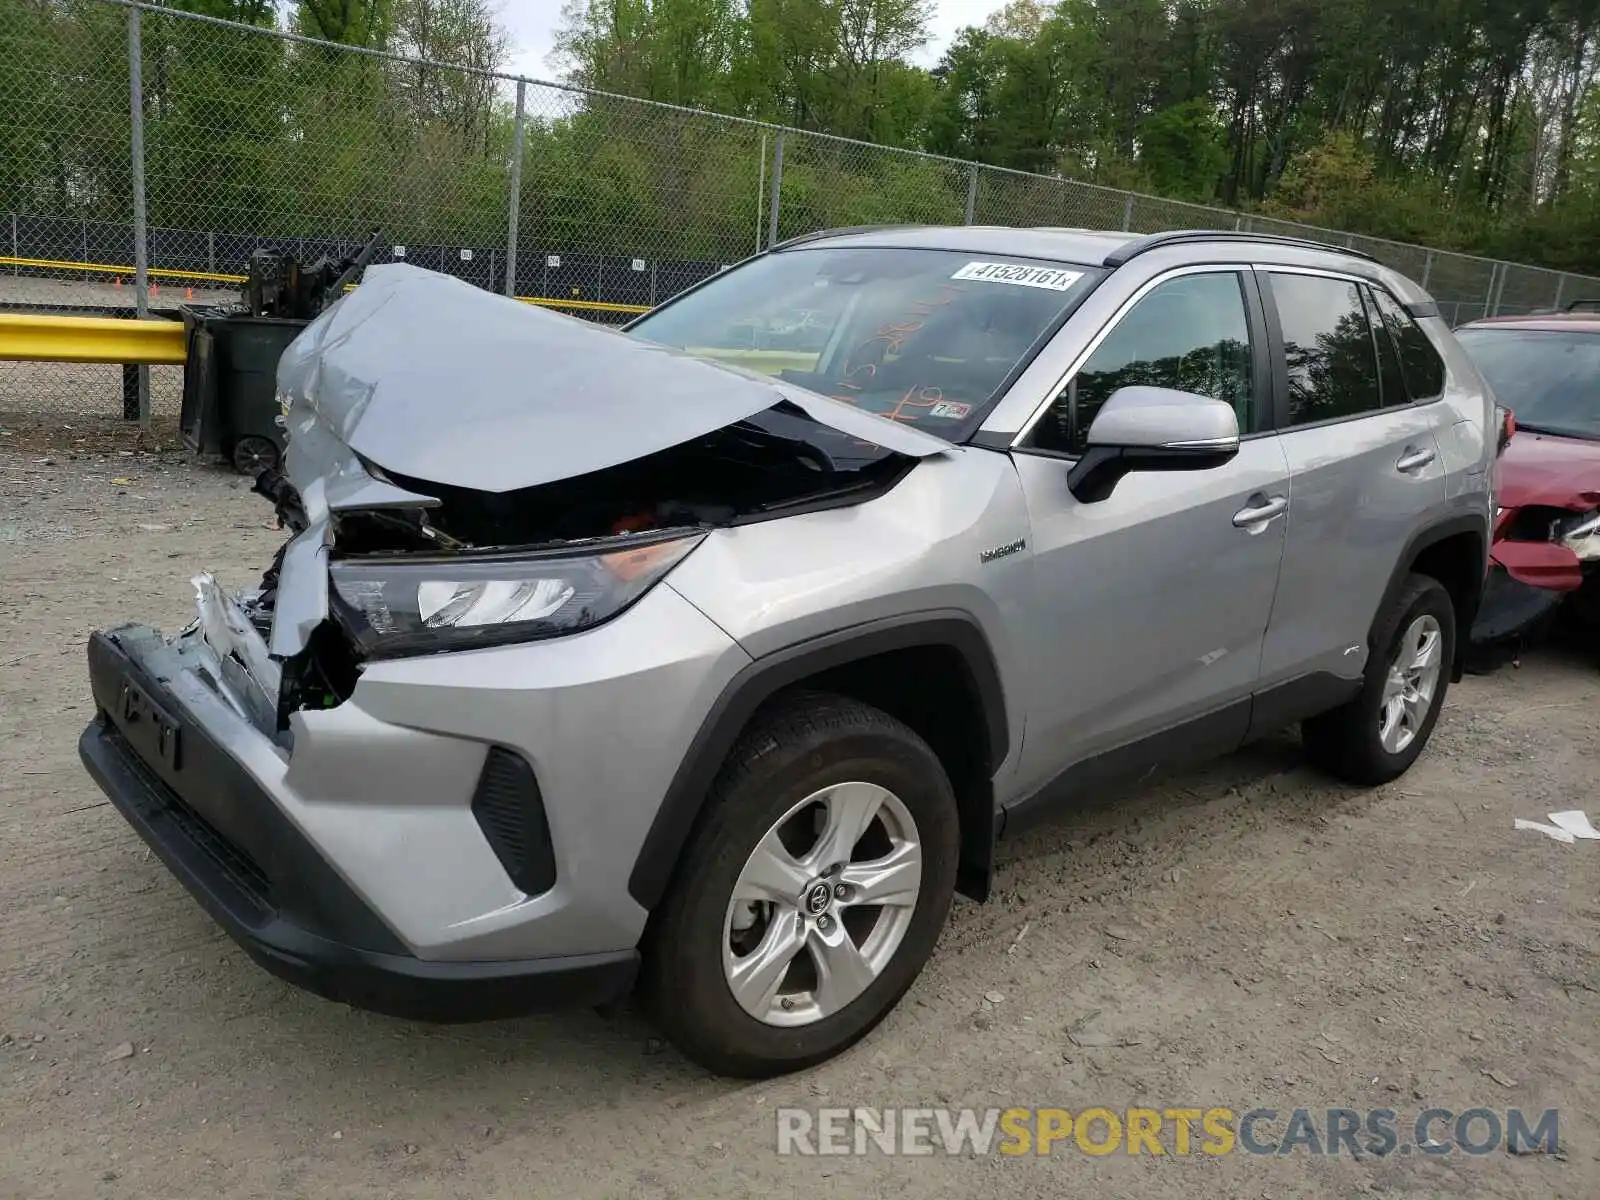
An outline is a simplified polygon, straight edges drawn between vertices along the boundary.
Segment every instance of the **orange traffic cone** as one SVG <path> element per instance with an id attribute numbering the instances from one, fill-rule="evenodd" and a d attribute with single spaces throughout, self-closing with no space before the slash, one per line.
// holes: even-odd
<path id="1" fill-rule="evenodd" d="M 159 289 L 157 284 L 152 283 L 149 288 L 149 292 L 152 297 L 158 295 Z"/>
<path id="2" fill-rule="evenodd" d="M 122 281 L 120 275 L 115 278 L 115 288 L 120 289 L 122 285 Z"/>
<path id="3" fill-rule="evenodd" d="M 192 287 L 185 288 L 185 300 L 193 300 L 193 291 Z"/>

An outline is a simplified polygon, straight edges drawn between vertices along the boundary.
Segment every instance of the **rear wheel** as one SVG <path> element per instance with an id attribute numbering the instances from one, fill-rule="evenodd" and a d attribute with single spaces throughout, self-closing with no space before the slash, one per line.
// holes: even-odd
<path id="1" fill-rule="evenodd" d="M 1404 773 L 1422 752 L 1433 729 L 1448 688 L 1455 649 L 1455 610 L 1449 593 L 1433 578 L 1414 574 L 1407 577 L 1398 592 L 1374 624 L 1362 692 L 1345 705 L 1303 723 L 1302 736 L 1308 756 L 1319 768 L 1348 781 L 1370 786 L 1387 782 Z"/>
<path id="2" fill-rule="evenodd" d="M 959 840 L 955 798 L 937 757 L 915 733 L 883 712 L 845 698 L 810 697 L 763 720 L 741 739 L 715 785 L 667 896 L 654 919 L 646 950 L 644 996 L 665 1032 L 692 1060 L 724 1074 L 759 1078 L 809 1066 L 835 1055 L 872 1030 L 908 989 L 932 952 L 953 896 Z"/>

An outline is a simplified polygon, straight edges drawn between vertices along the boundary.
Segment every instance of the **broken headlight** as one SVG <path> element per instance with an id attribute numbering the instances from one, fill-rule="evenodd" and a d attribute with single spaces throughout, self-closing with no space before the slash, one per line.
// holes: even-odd
<path id="1" fill-rule="evenodd" d="M 601 623 L 622 612 L 655 584 L 702 539 L 700 535 L 634 542 L 578 555 L 570 551 L 454 557 L 353 559 L 332 564 L 333 615 L 364 654 L 387 656 L 476 648 L 573 633 Z"/>
<path id="2" fill-rule="evenodd" d="M 1600 561 L 1600 508 L 1557 520 L 1552 525 L 1552 539 L 1571 550 L 1583 561 Z"/>

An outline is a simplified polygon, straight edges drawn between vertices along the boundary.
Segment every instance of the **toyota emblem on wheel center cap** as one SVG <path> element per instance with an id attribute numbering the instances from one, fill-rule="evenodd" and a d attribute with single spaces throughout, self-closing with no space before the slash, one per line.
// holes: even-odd
<path id="1" fill-rule="evenodd" d="M 832 896 L 832 888 L 825 882 L 818 882 L 811 887 L 806 894 L 805 903 L 808 912 L 813 916 L 821 915 L 829 906 Z"/>

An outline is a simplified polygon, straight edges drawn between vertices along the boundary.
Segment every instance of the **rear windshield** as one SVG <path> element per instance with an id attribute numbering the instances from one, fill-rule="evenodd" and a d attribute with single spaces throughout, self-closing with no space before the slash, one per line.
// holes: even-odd
<path id="1" fill-rule="evenodd" d="M 1519 428 L 1556 435 L 1600 440 L 1600 331 L 1580 332 L 1482 328 L 1458 329 L 1456 337 L 1491 386 L 1499 402 L 1512 410 Z"/>
<path id="2" fill-rule="evenodd" d="M 1027 361 L 1061 316 L 1091 290 L 1101 273 L 1082 266 L 926 249 L 818 248 L 787 250 L 756 259 L 630 325 L 630 334 L 760 372 L 918 427 L 952 441 L 964 440 L 981 422 L 984 409 L 1017 366 Z"/>

